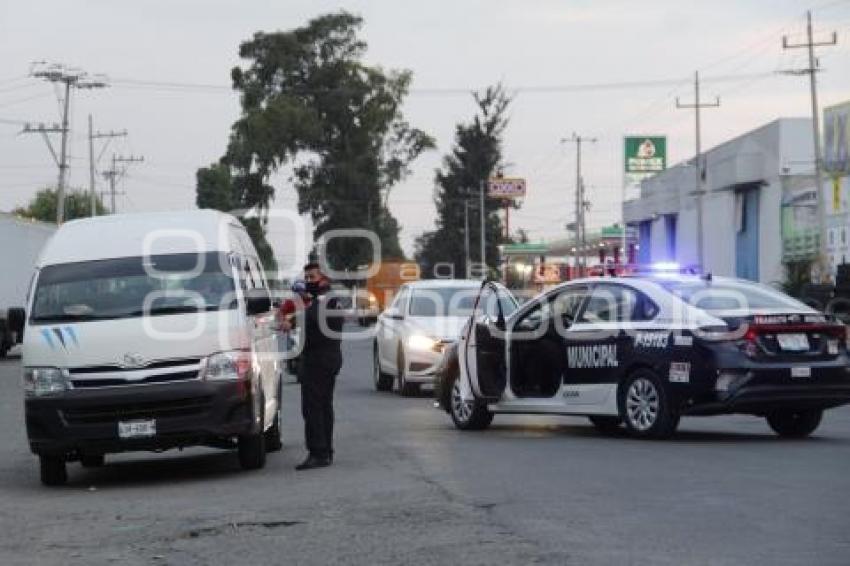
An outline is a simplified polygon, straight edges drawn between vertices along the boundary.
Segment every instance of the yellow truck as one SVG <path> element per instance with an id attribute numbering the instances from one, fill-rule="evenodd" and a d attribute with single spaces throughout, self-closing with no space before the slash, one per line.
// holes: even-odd
<path id="1" fill-rule="evenodd" d="M 378 316 L 392 301 L 397 291 L 403 284 L 420 279 L 420 270 L 419 265 L 413 262 L 398 260 L 386 260 L 377 265 L 377 270 L 370 266 L 369 272 L 374 274 L 365 280 L 365 288 L 358 289 L 356 293 L 357 315 L 358 322 L 362 326 L 366 326 L 375 322 Z"/>

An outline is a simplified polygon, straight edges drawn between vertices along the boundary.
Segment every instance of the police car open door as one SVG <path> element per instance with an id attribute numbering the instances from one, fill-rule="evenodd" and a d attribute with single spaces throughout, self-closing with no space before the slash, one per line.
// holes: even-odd
<path id="1" fill-rule="evenodd" d="M 477 398 L 495 402 L 500 399 L 506 386 L 505 347 L 505 315 L 502 294 L 507 292 L 490 282 L 484 282 L 476 299 L 472 317 L 467 328 L 465 359 L 467 364 L 467 372 L 473 392 Z"/>

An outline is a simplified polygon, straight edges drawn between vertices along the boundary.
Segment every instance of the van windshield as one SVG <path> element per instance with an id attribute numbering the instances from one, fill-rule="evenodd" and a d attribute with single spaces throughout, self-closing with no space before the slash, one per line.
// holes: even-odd
<path id="1" fill-rule="evenodd" d="M 229 256 L 216 252 L 121 258 L 45 266 L 39 273 L 30 320 L 33 323 L 97 320 L 230 309 L 236 308 L 235 289 Z"/>

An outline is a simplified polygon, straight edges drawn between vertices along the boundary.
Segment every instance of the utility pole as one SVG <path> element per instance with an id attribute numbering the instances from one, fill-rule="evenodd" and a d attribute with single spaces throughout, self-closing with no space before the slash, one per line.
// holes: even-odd
<path id="1" fill-rule="evenodd" d="M 584 205 L 585 203 L 583 181 L 581 170 L 581 149 L 582 143 L 595 143 L 598 139 L 579 135 L 573 132 L 571 139 L 562 139 L 562 142 L 572 142 L 576 144 L 576 200 L 575 223 L 575 266 L 580 275 L 584 274 L 585 261 L 580 262 L 579 257 L 584 254 L 582 247 L 582 242 L 585 241 L 584 228 Z"/>
<path id="2" fill-rule="evenodd" d="M 69 166 L 67 162 L 70 98 L 72 88 L 83 89 L 106 88 L 107 84 L 103 78 L 91 77 L 81 70 L 68 68 L 58 64 L 48 65 L 38 63 L 31 71 L 30 75 L 54 83 L 62 83 L 64 87 L 64 95 L 61 127 L 48 129 L 32 128 L 27 124 L 24 129 L 24 133 L 41 132 L 47 140 L 46 134 L 50 132 L 61 132 L 60 152 L 58 158 L 48 139 L 48 146 L 59 168 L 57 191 L 57 224 L 61 224 L 64 220 L 65 196 L 65 187 L 67 180 L 67 173 Z"/>
<path id="3" fill-rule="evenodd" d="M 694 162 L 695 172 L 695 191 L 697 210 L 697 259 L 700 269 L 704 269 L 704 246 L 703 223 L 703 168 L 701 164 L 701 129 L 700 112 L 702 108 L 715 108 L 720 106 L 720 99 L 716 96 L 714 101 L 709 103 L 702 103 L 700 97 L 699 71 L 695 71 L 695 101 L 691 104 L 682 104 L 676 97 L 676 109 L 695 109 L 695 137 L 696 153 Z"/>
<path id="4" fill-rule="evenodd" d="M 103 173 L 104 177 L 109 181 L 110 187 L 111 208 L 110 209 L 111 214 L 117 213 L 116 190 L 116 181 L 119 176 L 123 176 L 126 172 L 126 167 L 123 167 L 119 170 L 117 166 L 120 163 L 135 163 L 145 161 L 142 156 L 135 156 L 131 155 L 126 157 L 114 154 L 111 161 L 112 163 L 111 168 L 107 171 Z"/>
<path id="5" fill-rule="evenodd" d="M 125 130 L 118 132 L 113 131 L 105 132 L 93 132 L 93 123 L 91 114 L 89 114 L 88 119 L 89 164 L 90 184 L 89 188 L 90 192 L 90 216 L 96 216 L 96 210 L 97 194 L 95 180 L 96 166 L 112 139 L 114 138 L 127 136 L 127 131 Z M 94 157 L 94 140 L 104 138 L 107 140 L 97 158 Z"/>
<path id="6" fill-rule="evenodd" d="M 480 183 L 479 191 L 480 221 L 480 251 L 482 275 L 482 279 L 486 279 L 487 274 L 486 263 L 486 237 L 485 226 L 486 222 L 485 197 L 485 189 L 486 181 L 482 180 Z"/>
<path id="7" fill-rule="evenodd" d="M 815 56 L 815 47 L 826 46 L 833 46 L 837 44 L 837 33 L 833 31 L 830 41 L 814 42 L 811 11 L 807 11 L 807 42 L 791 44 L 787 35 L 782 37 L 782 49 L 806 48 L 808 52 L 809 68 L 788 71 L 784 73 L 796 75 L 808 74 L 810 79 L 814 150 L 814 158 L 818 223 L 820 227 L 818 262 L 820 278 L 822 282 L 828 281 L 827 242 L 826 212 L 825 199 L 823 194 L 821 145 L 820 138 L 820 124 L 818 110 L 816 78 L 816 74 L 819 70 L 819 63 Z"/>

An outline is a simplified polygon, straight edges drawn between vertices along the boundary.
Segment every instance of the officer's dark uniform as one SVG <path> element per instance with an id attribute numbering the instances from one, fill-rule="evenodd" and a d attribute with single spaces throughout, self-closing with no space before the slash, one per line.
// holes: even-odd
<path id="1" fill-rule="evenodd" d="M 304 314 L 304 346 L 299 371 L 302 399 L 302 413 L 305 423 L 305 435 L 306 447 L 312 457 L 328 459 L 333 458 L 333 429 L 334 423 L 333 394 L 336 377 L 342 366 L 341 343 L 338 333 L 342 331 L 343 321 L 342 312 L 337 298 L 321 296 L 311 302 Z"/>

